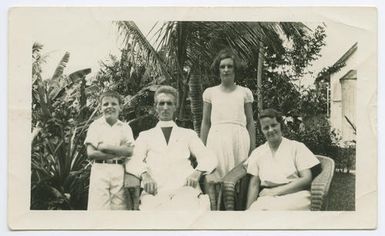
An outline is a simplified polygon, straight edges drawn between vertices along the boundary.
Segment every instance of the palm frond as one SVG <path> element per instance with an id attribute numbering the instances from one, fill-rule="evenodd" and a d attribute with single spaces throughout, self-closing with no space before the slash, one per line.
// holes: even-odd
<path id="1" fill-rule="evenodd" d="M 69 52 L 65 52 L 64 56 L 63 56 L 58 65 L 52 77 L 51 78 L 52 80 L 56 80 L 57 79 L 61 76 L 63 75 L 64 68 L 65 68 L 68 62 L 70 57 L 70 53 Z"/>
<path id="2" fill-rule="evenodd" d="M 158 53 L 153 47 L 140 30 L 134 22 L 130 21 L 118 21 L 114 23 L 116 23 L 119 31 L 122 36 L 127 48 L 130 44 L 134 44 L 136 48 L 136 43 L 140 47 L 140 51 L 144 52 L 143 55 L 144 57 L 155 65 L 157 70 L 163 74 L 168 80 L 172 78 L 169 72 L 165 63 Z M 135 49 L 133 46 L 131 50 L 132 53 Z"/>

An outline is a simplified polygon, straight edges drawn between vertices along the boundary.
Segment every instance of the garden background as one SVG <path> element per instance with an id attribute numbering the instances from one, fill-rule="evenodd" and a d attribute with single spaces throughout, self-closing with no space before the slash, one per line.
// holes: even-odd
<path id="1" fill-rule="evenodd" d="M 283 22 L 162 22 L 142 24 L 128 21 L 117 21 L 95 27 L 88 25 L 83 30 L 90 38 L 91 29 L 101 32 L 107 32 L 104 39 L 109 38 L 108 43 L 89 45 L 90 50 L 105 46 L 110 49 L 102 55 L 89 51 L 93 60 L 84 60 L 85 53 L 60 45 L 60 50 L 51 45 L 60 34 L 49 34 L 37 39 L 32 48 L 32 144 L 31 209 L 86 209 L 90 165 L 83 143 L 88 126 L 98 115 L 98 95 L 106 89 L 114 89 L 124 96 L 123 111 L 120 118 L 130 124 L 136 137 L 140 131 L 153 127 L 156 122 L 153 107 L 153 93 L 160 84 L 172 85 L 179 90 L 179 108 L 176 119 L 178 124 L 199 131 L 202 108 L 202 92 L 205 88 L 220 83 L 209 69 L 215 54 L 224 47 L 231 47 L 243 61 L 242 68 L 237 83 L 250 88 L 256 101 L 253 105 L 255 117 L 262 108 L 273 107 L 284 113 L 286 124 L 283 135 L 304 142 L 314 153 L 332 157 L 336 162 L 338 169 L 330 190 L 329 210 L 355 210 L 355 140 L 347 146 L 342 144 L 339 132 L 331 128 L 328 113 L 328 87 L 330 76 L 345 67 L 344 63 L 334 63 L 342 53 L 333 53 L 337 58 L 321 62 L 326 57 L 322 51 L 333 46 L 327 44 L 328 34 L 334 28 L 325 23 Z M 88 43 L 79 31 L 73 30 L 81 48 Z M 257 144 L 264 143 L 263 137 L 257 128 Z M 343 48 L 348 49 L 352 42 L 345 42 Z"/>

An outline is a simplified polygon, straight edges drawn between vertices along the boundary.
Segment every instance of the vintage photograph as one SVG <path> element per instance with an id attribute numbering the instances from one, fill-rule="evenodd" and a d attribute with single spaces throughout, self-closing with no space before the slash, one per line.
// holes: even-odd
<path id="1" fill-rule="evenodd" d="M 357 201 L 367 191 L 360 192 L 360 167 L 359 157 L 360 139 L 377 138 L 360 132 L 360 112 L 376 116 L 375 108 L 367 111 L 361 109 L 359 86 L 361 79 L 370 85 L 376 84 L 377 76 L 368 77 L 366 73 L 372 64 L 362 71 L 363 64 L 370 61 L 362 51 L 367 51 L 369 46 L 363 44 L 362 34 L 365 29 L 370 40 L 376 36 L 377 28 L 363 28 L 351 20 L 349 24 L 326 17 L 310 18 L 305 9 L 298 9 L 302 19 L 284 17 L 242 18 L 242 13 L 249 13 L 244 9 L 237 9 L 237 19 L 205 16 L 211 9 L 198 9 L 204 17 L 164 17 L 164 13 L 173 9 L 142 9 L 149 17 L 123 17 L 125 10 L 38 8 L 14 8 L 10 15 L 10 35 L 15 37 L 22 28 L 15 28 L 28 19 L 34 26 L 23 44 L 23 56 L 28 55 L 24 81 L 31 87 L 21 94 L 27 101 L 22 109 L 29 112 L 25 145 L 30 154 L 22 158 L 27 164 L 19 170 L 26 176 L 23 200 L 26 213 L 48 218 L 53 213 L 56 217 L 73 212 L 93 217 L 120 215 L 183 214 L 185 224 L 175 228 L 220 228 L 219 224 L 203 223 L 204 215 L 214 214 L 219 217 L 266 214 L 288 215 L 297 213 L 320 217 L 342 211 L 356 219 L 362 217 Z M 151 222 L 116 227 L 139 229 L 154 226 Z M 295 224 L 294 228 L 329 228 L 305 223 Z M 363 7 L 363 13 L 375 19 L 375 10 Z M 330 8 L 330 13 L 345 16 L 345 12 Z M 376 151 L 370 160 L 376 167 Z M 11 51 L 19 51 L 16 40 Z M 275 228 L 292 228 L 282 223 Z M 126 9 L 126 12 L 138 12 L 138 9 Z M 265 227 L 249 225 L 248 229 Z M 98 227 L 115 229 L 112 225 Z M 371 122 L 376 118 L 364 116 Z M 365 176 L 376 183 L 376 178 Z M 98 17 L 105 12 L 108 17 Z M 226 225 L 227 220 L 218 221 Z"/>

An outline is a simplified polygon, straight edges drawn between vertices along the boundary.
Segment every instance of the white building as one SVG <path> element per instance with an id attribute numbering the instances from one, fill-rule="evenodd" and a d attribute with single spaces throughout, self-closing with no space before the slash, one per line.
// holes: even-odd
<path id="1" fill-rule="evenodd" d="M 329 115 L 331 127 L 338 131 L 341 135 L 343 143 L 352 141 L 356 139 L 356 134 L 355 130 L 356 124 L 356 92 L 357 70 L 357 59 L 356 61 L 357 42 L 333 65 L 344 64 L 344 66 L 337 72 L 330 74 L 330 78 L 328 98 L 330 114 Z"/>

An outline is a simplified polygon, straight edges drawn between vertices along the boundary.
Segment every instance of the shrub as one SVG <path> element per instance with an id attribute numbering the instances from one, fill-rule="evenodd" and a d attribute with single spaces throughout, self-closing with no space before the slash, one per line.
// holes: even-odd
<path id="1" fill-rule="evenodd" d="M 31 156 L 31 210 L 86 209 L 89 177 L 89 163 L 83 143 L 87 129 L 96 113 L 96 109 L 87 105 L 85 76 L 92 71 L 88 69 L 78 71 L 67 76 L 62 73 L 69 59 L 69 53 L 66 53 L 60 62 L 52 78 L 43 80 L 41 74 L 39 56 L 42 45 L 34 44 L 33 48 L 32 97 L 32 125 Z"/>

